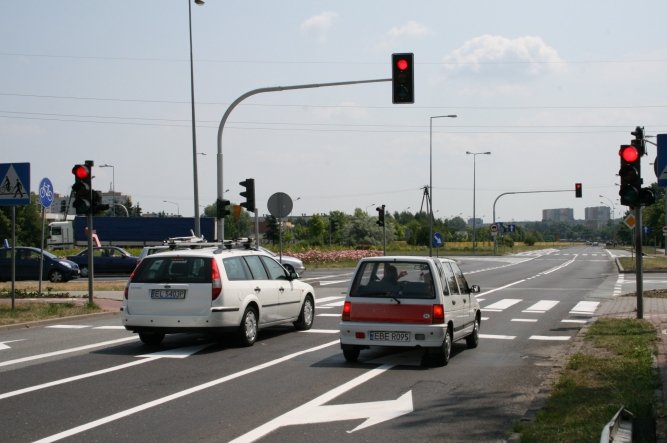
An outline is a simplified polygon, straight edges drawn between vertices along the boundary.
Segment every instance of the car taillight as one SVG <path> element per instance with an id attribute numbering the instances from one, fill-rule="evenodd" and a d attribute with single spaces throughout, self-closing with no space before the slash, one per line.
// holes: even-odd
<path id="1" fill-rule="evenodd" d="M 129 279 L 125 287 L 124 292 L 124 297 L 126 300 L 128 299 L 129 287 L 132 282 L 134 279 L 140 266 L 141 266 L 142 262 L 139 262 L 139 263 L 134 269 L 130 275 Z"/>
<path id="2" fill-rule="evenodd" d="M 350 321 L 351 319 L 351 302 L 347 301 L 344 304 L 342 312 L 342 321 Z"/>
<path id="3" fill-rule="evenodd" d="M 435 324 L 443 324 L 444 322 L 444 306 L 441 304 L 434 304 L 432 308 L 432 323 Z"/>
<path id="4" fill-rule="evenodd" d="M 211 268 L 212 290 L 212 301 L 218 298 L 222 291 L 222 283 L 220 274 L 219 269 L 215 260 L 216 259 L 211 259 Z"/>

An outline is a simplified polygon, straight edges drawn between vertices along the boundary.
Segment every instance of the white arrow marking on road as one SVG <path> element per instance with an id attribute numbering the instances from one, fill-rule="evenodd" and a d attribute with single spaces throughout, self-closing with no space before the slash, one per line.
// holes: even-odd
<path id="1" fill-rule="evenodd" d="M 11 348 L 11 347 L 5 344 L 8 343 L 22 341 L 26 339 L 20 339 L 18 340 L 12 340 L 8 341 L 0 342 L 0 350 L 12 349 Z"/>
<path id="2" fill-rule="evenodd" d="M 201 345 L 193 346 L 171 350 L 136 356 L 144 358 L 132 362 L 100 370 L 66 378 L 9 392 L 0 395 L 0 400 L 30 392 L 79 380 L 120 370 L 135 366 L 162 358 L 184 358 L 198 352 L 211 345 L 210 343 Z"/>
<path id="3" fill-rule="evenodd" d="M 383 373 L 395 365 L 393 364 L 384 364 L 300 406 L 235 439 L 231 443 L 248 443 L 253 442 L 284 426 L 359 419 L 366 418 L 364 422 L 347 433 L 350 433 L 407 414 L 413 411 L 412 391 L 408 391 L 395 400 L 339 405 L 323 405 L 326 403 L 361 384 Z"/>

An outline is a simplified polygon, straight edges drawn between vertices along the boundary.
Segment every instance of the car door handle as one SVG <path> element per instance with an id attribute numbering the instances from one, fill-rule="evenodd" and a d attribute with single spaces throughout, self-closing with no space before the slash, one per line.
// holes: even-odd
<path id="1" fill-rule="evenodd" d="M 256 287 L 254 290 L 254 292 L 258 292 L 257 293 L 261 292 L 261 288 L 260 287 Z"/>
<path id="2" fill-rule="evenodd" d="M 281 293 L 285 291 L 284 287 L 280 287 L 279 290 Z"/>
<path id="3" fill-rule="evenodd" d="M 456 303 L 456 301 L 454 300 L 452 300 L 452 304 L 455 305 Z"/>

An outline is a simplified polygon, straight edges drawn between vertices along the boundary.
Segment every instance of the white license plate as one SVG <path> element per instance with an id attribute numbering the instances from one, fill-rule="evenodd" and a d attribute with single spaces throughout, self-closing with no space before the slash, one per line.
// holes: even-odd
<path id="1" fill-rule="evenodd" d="M 384 331 L 370 331 L 369 335 L 370 341 L 381 341 L 402 342 L 406 342 L 410 341 L 410 333 L 406 332 Z"/>
<path id="2" fill-rule="evenodd" d="M 151 299 L 184 299 L 186 295 L 187 289 L 151 289 Z"/>

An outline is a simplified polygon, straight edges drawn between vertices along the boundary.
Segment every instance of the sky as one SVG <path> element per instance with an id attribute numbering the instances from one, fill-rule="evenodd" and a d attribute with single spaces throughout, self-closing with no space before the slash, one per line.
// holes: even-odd
<path id="1" fill-rule="evenodd" d="M 267 214 L 268 197 L 279 191 L 293 198 L 293 215 L 362 210 L 372 213 L 382 203 L 389 212 L 426 210 L 423 188 L 432 180 L 433 209 L 437 218 L 476 217 L 490 223 L 495 209 L 496 221 L 541 220 L 543 208 L 573 208 L 575 219 L 584 219 L 584 207 L 611 206 L 617 218 L 625 209 L 618 200 L 619 145 L 629 143 L 635 126 L 643 126 L 648 136 L 667 132 L 667 2 L 659 0 L 505 1 L 393 0 L 207 0 L 203 6 L 191 4 L 197 156 L 193 155 L 190 62 L 187 0 L 25 0 L 0 2 L 0 163 L 30 162 L 32 191 L 44 176 L 51 180 L 57 193 L 68 194 L 73 181 L 72 165 L 94 160 L 94 189 L 127 194 L 146 211 L 194 215 L 193 156 L 197 160 L 199 205 L 211 205 L 217 197 L 218 128 L 232 101 L 258 88 L 391 78 L 391 53 L 415 53 L 415 104 L 392 105 L 390 82 L 260 93 L 247 98 L 232 110 L 222 132 L 222 184 L 227 200 L 242 202 L 240 181 L 254 177 L 259 215 Z M 657 149 L 650 145 L 642 164 L 645 184 L 656 182 L 653 166 Z M 574 184 L 583 184 L 583 198 L 575 199 Z"/>

